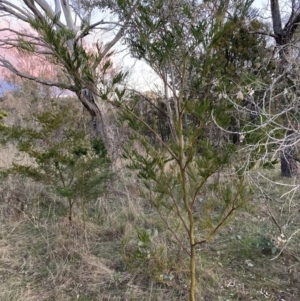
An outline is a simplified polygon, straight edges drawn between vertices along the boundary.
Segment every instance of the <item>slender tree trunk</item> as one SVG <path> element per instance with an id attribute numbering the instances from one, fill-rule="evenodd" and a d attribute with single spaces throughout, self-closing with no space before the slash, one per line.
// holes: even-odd
<path id="1" fill-rule="evenodd" d="M 169 89 L 167 84 L 168 78 L 167 72 L 164 72 L 164 82 L 165 98 L 165 102 L 167 109 L 168 116 L 170 128 L 173 140 L 176 141 L 177 137 L 175 128 L 174 123 L 172 110 L 170 104 Z"/>
<path id="2" fill-rule="evenodd" d="M 288 130 L 285 135 L 283 146 L 281 153 L 280 159 L 281 163 L 281 176 L 286 177 L 291 177 L 295 176 L 298 172 L 298 168 L 297 163 L 295 159 L 295 153 L 296 147 L 295 149 L 296 137 L 293 131 Z M 287 74 L 286 69 L 288 65 L 288 61 L 287 57 L 288 53 L 288 46 L 285 44 L 279 52 L 280 59 L 279 66 L 279 70 L 280 74 Z M 279 85 L 282 88 L 278 91 L 280 95 L 287 84 L 284 77 L 280 82 Z M 284 109 L 285 101 L 284 96 L 280 96 L 279 101 L 278 107 Z M 287 119 L 289 118 L 285 117 L 285 122 L 288 123 L 290 122 Z M 288 124 L 289 127 L 292 124 Z"/>
<path id="3" fill-rule="evenodd" d="M 281 175 L 285 177 L 289 177 L 296 176 L 298 171 L 297 163 L 296 162 L 295 157 L 295 153 L 296 149 L 295 145 L 297 138 L 295 134 L 292 130 L 288 130 L 284 141 L 281 153 L 281 158 L 280 156 L 281 162 Z"/>
<path id="4" fill-rule="evenodd" d="M 116 158 L 116 152 L 114 142 L 114 136 L 109 124 L 107 117 L 104 112 L 104 108 L 99 106 L 96 102 L 97 96 L 91 91 L 85 88 L 81 90 L 81 91 L 77 93 L 77 97 L 87 110 L 92 118 L 94 135 L 101 137 L 103 141 L 107 151 L 111 158 L 113 162 Z"/>
<path id="5" fill-rule="evenodd" d="M 276 44 L 279 49 L 279 74 L 286 74 L 289 72 L 287 70 L 289 66 L 289 44 L 300 22 L 300 11 L 299 7 L 296 7 L 296 2 L 293 1 L 292 6 L 290 17 L 283 28 L 282 23 L 280 9 L 278 0 L 271 0 L 270 3 L 271 8 L 274 37 Z M 296 138 L 293 132 L 287 131 L 283 145 L 284 145 L 281 155 L 281 172 L 282 176 L 291 177 L 297 174 L 298 170 L 297 164 L 294 158 Z M 285 81 L 284 83 L 284 76 L 281 81 L 283 84 L 280 89 L 284 89 Z M 281 98 L 279 103 L 284 104 L 284 100 L 285 99 Z"/>
<path id="6" fill-rule="evenodd" d="M 196 256 L 195 233 L 195 224 L 193 215 L 192 208 L 189 198 L 190 191 L 189 180 L 187 174 L 186 165 L 185 148 L 185 144 L 183 132 L 183 112 L 181 107 L 182 99 L 177 101 L 177 108 L 179 113 L 177 121 L 178 131 L 177 144 L 179 148 L 179 164 L 183 194 L 183 199 L 185 210 L 186 210 L 189 222 L 189 227 L 188 232 L 190 248 L 190 280 L 189 301 L 195 301 L 196 283 Z M 182 89 L 184 85 L 184 79 L 182 82 Z"/>

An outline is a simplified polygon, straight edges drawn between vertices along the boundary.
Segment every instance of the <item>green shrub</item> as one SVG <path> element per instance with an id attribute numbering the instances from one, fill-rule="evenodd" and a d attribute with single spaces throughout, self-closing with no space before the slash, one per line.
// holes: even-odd
<path id="1" fill-rule="evenodd" d="M 107 185 L 107 181 L 111 178 L 112 174 L 110 170 L 110 161 L 103 143 L 101 139 L 97 137 L 91 137 L 85 132 L 78 122 L 80 120 L 79 111 L 69 106 L 63 105 L 59 106 L 53 102 L 50 109 L 39 113 L 34 113 L 30 115 L 30 125 L 27 127 L 14 127 L 8 128 L 3 131 L 8 141 L 15 141 L 19 151 L 27 154 L 31 160 L 31 164 L 14 163 L 12 167 L 5 172 L 8 174 L 20 174 L 30 178 L 37 182 L 41 182 L 58 195 L 67 200 L 69 210 L 68 217 L 71 224 L 72 221 L 72 215 L 74 203 L 82 207 L 83 220 L 85 225 L 86 207 L 87 203 L 98 198 L 104 192 Z"/>

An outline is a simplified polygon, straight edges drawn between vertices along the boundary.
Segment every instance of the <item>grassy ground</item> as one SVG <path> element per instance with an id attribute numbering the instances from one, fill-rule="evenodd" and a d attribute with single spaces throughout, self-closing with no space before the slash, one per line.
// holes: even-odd
<path id="1" fill-rule="evenodd" d="M 0 301 L 63 301 L 67 300 L 94 301 L 120 300 L 124 301 L 143 300 L 147 301 L 174 300 L 187 300 L 188 276 L 186 267 L 187 259 L 176 251 L 176 246 L 169 233 L 165 230 L 155 212 L 137 196 L 137 184 L 127 172 L 123 171 L 112 185 L 112 189 L 103 197 L 90 205 L 85 230 L 82 221 L 80 209 L 75 210 L 75 217 L 71 227 L 65 216 L 67 211 L 66 204 L 50 193 L 46 193 L 41 186 L 19 179 L 3 183 L 0 210 Z M 247 210 L 238 212 L 233 220 L 210 242 L 199 247 L 197 268 L 200 300 L 210 301 L 245 300 L 262 300 L 295 301 L 300 300 L 300 286 L 298 281 L 300 272 L 299 229 L 300 221 L 298 201 L 300 194 L 296 187 L 297 179 L 280 179 L 278 168 L 270 171 L 255 171 L 248 177 L 254 188 L 253 198 Z M 150 239 L 147 247 L 141 243 L 138 234 L 144 233 Z M 22 202 L 24 206 L 22 212 L 17 211 Z"/>

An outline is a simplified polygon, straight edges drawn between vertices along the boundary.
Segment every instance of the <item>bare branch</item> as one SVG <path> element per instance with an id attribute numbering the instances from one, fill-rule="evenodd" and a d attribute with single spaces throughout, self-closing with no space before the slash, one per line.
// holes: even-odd
<path id="1" fill-rule="evenodd" d="M 43 20 L 43 17 L 39 10 L 37 9 L 33 0 L 23 0 L 24 2 L 27 6 L 32 12 L 36 18 L 40 19 L 38 20 Z"/>
<path id="2" fill-rule="evenodd" d="M 106 44 L 104 49 L 102 53 L 101 54 L 102 57 L 106 56 L 107 54 L 116 43 L 122 38 L 123 34 L 124 31 L 127 25 L 126 23 L 118 32 L 115 36 L 112 41 L 111 41 L 107 44 Z"/>
<path id="3" fill-rule="evenodd" d="M 57 15 L 61 13 L 61 8 L 60 1 L 59 0 L 55 0 L 55 15 Z"/>
<path id="4" fill-rule="evenodd" d="M 248 31 L 249 34 L 257 34 L 273 37 L 274 39 L 278 39 L 278 36 L 274 34 L 268 32 L 262 31 Z"/>
<path id="5" fill-rule="evenodd" d="M 299 14 L 297 14 L 290 20 L 288 22 L 285 26 L 284 31 L 287 32 L 287 40 L 290 40 L 298 27 L 300 22 L 300 12 L 297 13 Z"/>
<path id="6" fill-rule="evenodd" d="M 61 0 L 61 4 L 66 20 L 68 28 L 74 31 L 75 31 L 75 25 L 72 16 L 69 3 L 69 0 Z"/>
<path id="7" fill-rule="evenodd" d="M 31 18 L 30 14 L 29 14 L 25 11 L 19 7 L 9 2 L 4 0 L 0 0 L 0 11 L 5 12 L 27 23 L 29 23 L 29 19 Z"/>
<path id="8" fill-rule="evenodd" d="M 19 70 L 14 66 L 7 60 L 2 56 L 0 56 L 0 67 L 3 67 L 7 69 L 16 75 L 22 78 L 28 79 L 47 86 L 58 87 L 63 89 L 67 89 L 71 91 L 76 91 L 76 89 L 71 85 L 66 86 L 66 85 L 61 83 L 49 80 L 39 77 L 34 76 L 23 72 Z"/>
<path id="9" fill-rule="evenodd" d="M 274 257 L 270 260 L 275 260 L 281 255 L 284 250 L 288 245 L 294 236 L 300 232 L 300 229 L 298 229 L 292 233 L 288 239 L 285 244 L 281 249 L 279 253 Z"/>
<path id="10" fill-rule="evenodd" d="M 161 114 L 166 117 L 168 117 L 166 113 L 159 108 L 156 104 L 151 101 L 151 99 L 145 96 L 145 95 L 138 91 L 136 91 L 132 89 L 129 89 L 127 90 L 135 93 L 142 97 L 143 100 L 145 100 L 154 108 Z"/>
<path id="11" fill-rule="evenodd" d="M 46 2 L 43 0 L 34 0 L 43 10 L 45 12 L 48 14 L 52 14 L 50 15 L 54 16 L 54 12 L 47 2 Z"/>

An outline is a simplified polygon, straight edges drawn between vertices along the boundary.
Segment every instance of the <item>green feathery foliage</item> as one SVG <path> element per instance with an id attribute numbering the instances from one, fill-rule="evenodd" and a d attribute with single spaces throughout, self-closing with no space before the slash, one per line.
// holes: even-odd
<path id="1" fill-rule="evenodd" d="M 28 165 L 14 163 L 12 168 L 7 171 L 10 174 L 20 174 L 31 178 L 35 181 L 44 183 L 50 189 L 60 196 L 68 200 L 69 210 L 69 219 L 72 220 L 72 209 L 74 204 L 78 204 L 82 206 L 84 216 L 85 214 L 85 207 L 88 202 L 96 199 L 104 193 L 108 181 L 112 175 L 110 169 L 110 161 L 103 143 L 100 138 L 91 138 L 78 126 L 79 112 L 69 106 L 62 106 L 52 103 L 51 109 L 43 112 L 32 114 L 31 117 L 35 123 L 35 127 L 12 127 L 6 129 L 6 136 L 8 140 L 13 140 L 17 145 L 18 150 L 27 154 L 32 160 L 32 164 Z"/>
<path id="2" fill-rule="evenodd" d="M 136 171 L 141 183 L 141 194 L 156 210 L 165 226 L 171 233 L 177 244 L 176 255 L 179 249 L 188 256 L 190 283 L 189 287 L 190 301 L 196 300 L 197 258 L 195 248 L 210 241 L 219 230 L 230 221 L 236 210 L 246 206 L 252 195 L 252 191 L 244 172 L 251 167 L 247 162 L 237 159 L 238 143 L 234 144 L 222 129 L 228 129 L 231 125 L 231 117 L 234 113 L 234 86 L 229 80 L 223 82 L 223 76 L 230 76 L 222 60 L 220 65 L 216 60 L 226 47 L 235 53 L 236 49 L 232 49 L 222 40 L 230 30 L 236 30 L 237 24 L 242 24 L 245 18 L 249 16 L 248 12 L 250 1 L 239 1 L 240 7 L 234 6 L 232 13 L 238 18 L 230 24 L 226 20 L 228 1 L 220 1 L 225 5 L 217 10 L 203 13 L 201 5 L 197 7 L 200 13 L 196 15 L 192 4 L 184 1 L 185 5 L 170 7 L 162 1 L 140 4 L 134 20 L 138 29 L 134 35 L 128 36 L 130 46 L 136 57 L 144 59 L 161 77 L 165 85 L 165 92 L 160 101 L 166 106 L 162 110 L 158 99 L 150 99 L 153 110 L 165 114 L 163 122 L 172 134 L 165 140 L 157 125 L 162 120 L 137 105 L 143 98 L 133 94 L 132 102 L 124 103 L 121 118 L 132 130 L 132 142 L 125 150 L 124 156 L 130 169 Z M 243 59 L 237 56 L 236 68 L 243 67 Z M 248 42 L 256 45 L 260 42 L 250 35 Z M 248 158 L 250 162 L 256 155 L 250 153 Z M 175 256 L 168 248 L 168 257 Z M 240 69 L 241 74 L 245 71 L 249 75 L 251 71 Z M 236 32 L 246 38 L 245 32 Z M 241 80 L 236 86 L 245 83 Z"/>

